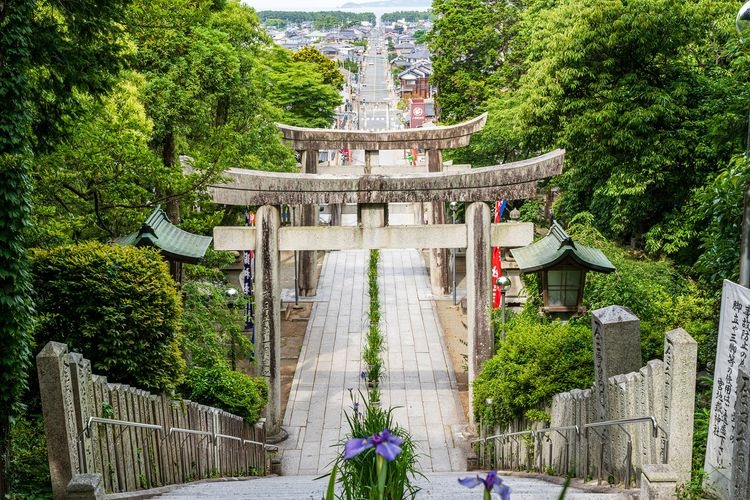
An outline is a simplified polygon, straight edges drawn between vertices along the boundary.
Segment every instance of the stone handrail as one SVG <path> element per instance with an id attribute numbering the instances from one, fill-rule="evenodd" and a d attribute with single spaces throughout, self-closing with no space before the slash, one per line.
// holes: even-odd
<path id="1" fill-rule="evenodd" d="M 239 417 L 218 409 L 187 401 L 176 401 L 164 395 L 158 396 L 126 385 L 109 383 L 106 378 L 92 374 L 90 362 L 77 353 L 69 353 L 66 344 L 50 341 L 36 357 L 54 498 L 98 498 L 105 493 L 122 493 L 144 490 L 216 476 L 265 474 L 267 468 L 265 423 L 249 424 Z"/>

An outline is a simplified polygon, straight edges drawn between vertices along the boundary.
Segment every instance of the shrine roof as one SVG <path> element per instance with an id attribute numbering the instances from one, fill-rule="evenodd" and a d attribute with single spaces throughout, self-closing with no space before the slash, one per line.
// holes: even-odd
<path id="1" fill-rule="evenodd" d="M 548 235 L 538 241 L 527 246 L 510 250 L 522 273 L 529 273 L 544 270 L 566 261 L 571 261 L 587 269 L 604 273 L 611 273 L 616 269 L 601 250 L 576 243 L 562 228 L 557 222 L 553 222 Z"/>
<path id="2" fill-rule="evenodd" d="M 115 242 L 120 245 L 141 246 L 150 246 L 158 248 L 168 259 L 188 263 L 196 263 L 203 259 L 206 251 L 212 240 L 211 236 L 202 236 L 190 233 L 179 228 L 171 223 L 166 214 L 161 208 L 157 207 L 147 219 L 138 231 L 116 239 Z"/>

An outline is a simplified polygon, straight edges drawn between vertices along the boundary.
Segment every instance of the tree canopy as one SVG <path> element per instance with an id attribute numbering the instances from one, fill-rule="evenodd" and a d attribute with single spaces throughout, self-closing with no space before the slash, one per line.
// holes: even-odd
<path id="1" fill-rule="evenodd" d="M 694 211 L 709 184 L 742 149 L 747 117 L 747 48 L 740 47 L 732 24 L 735 6 L 711 0 L 683 3 L 660 0 L 619 1 L 565 0 L 553 4 L 540 0 L 503 5 L 479 0 L 441 0 L 434 3 L 436 22 L 430 38 L 443 121 L 456 121 L 489 110 L 488 125 L 469 148 L 456 154 L 461 160 L 484 165 L 516 160 L 558 147 L 567 149 L 565 173 L 549 184 L 560 186 L 562 195 L 555 207 L 555 216 L 567 222 L 582 210 L 593 213 L 595 225 L 607 236 L 657 255 L 668 255 L 691 267 L 701 254 L 701 242 L 706 246 L 720 228 L 705 228 L 711 214 Z"/>

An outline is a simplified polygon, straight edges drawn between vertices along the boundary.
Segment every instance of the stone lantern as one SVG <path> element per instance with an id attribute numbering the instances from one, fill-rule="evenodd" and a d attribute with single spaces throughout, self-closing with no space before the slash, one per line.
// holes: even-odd
<path id="1" fill-rule="evenodd" d="M 537 273 L 540 278 L 544 312 L 564 319 L 582 314 L 586 311 L 582 304 L 586 272 L 591 271 L 606 273 L 616 271 L 614 267 L 601 250 L 585 246 L 573 241 L 557 222 L 553 222 L 548 235 L 540 240 L 525 247 L 511 249 L 512 254 L 522 273 Z"/>

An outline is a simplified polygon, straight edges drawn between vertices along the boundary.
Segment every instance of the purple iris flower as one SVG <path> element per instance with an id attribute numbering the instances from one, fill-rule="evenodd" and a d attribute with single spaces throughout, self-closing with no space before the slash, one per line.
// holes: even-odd
<path id="1" fill-rule="evenodd" d="M 380 455 L 388 461 L 393 461 L 401 451 L 401 445 L 403 440 L 399 437 L 390 433 L 387 428 L 381 432 L 377 433 L 370 437 L 358 438 L 354 438 L 349 440 L 345 443 L 344 458 L 348 460 L 358 455 L 364 451 L 374 446 L 376 454 Z"/>
<path id="2" fill-rule="evenodd" d="M 501 478 L 497 475 L 497 471 L 491 470 L 484 479 L 478 475 L 474 477 L 459 478 L 458 481 L 461 485 L 469 488 L 473 488 L 478 485 L 483 484 L 486 493 L 489 493 L 494 490 L 498 494 L 499 494 L 502 500 L 510 500 L 510 488 L 504 484 Z"/>

